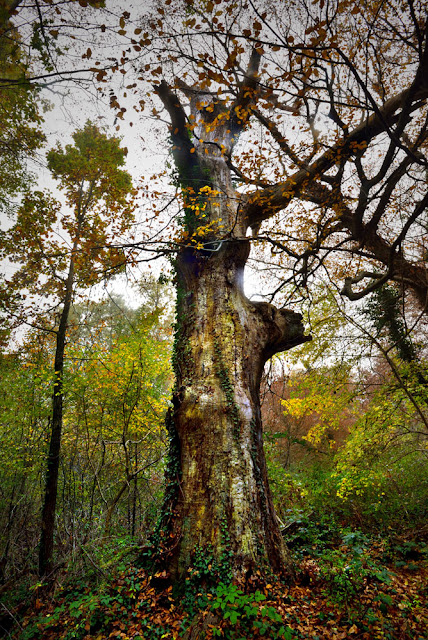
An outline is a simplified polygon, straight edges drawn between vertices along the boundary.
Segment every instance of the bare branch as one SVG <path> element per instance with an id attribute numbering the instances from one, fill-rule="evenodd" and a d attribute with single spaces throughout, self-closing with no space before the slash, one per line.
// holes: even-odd
<path id="1" fill-rule="evenodd" d="M 375 113 L 357 127 L 346 137 L 341 140 L 308 166 L 300 169 L 285 181 L 258 191 L 248 197 L 245 212 L 248 226 L 252 226 L 257 223 L 269 218 L 279 211 L 287 207 L 291 200 L 298 195 L 308 186 L 309 182 L 320 177 L 335 165 L 340 157 L 341 161 L 354 155 L 357 145 L 363 144 L 368 145 L 372 140 L 385 131 L 385 126 L 393 122 L 397 111 L 405 105 L 410 92 L 414 93 L 413 86 L 390 98 L 380 110 L 380 115 Z M 419 101 L 428 98 L 428 86 L 423 86 L 414 95 L 415 100 Z"/>

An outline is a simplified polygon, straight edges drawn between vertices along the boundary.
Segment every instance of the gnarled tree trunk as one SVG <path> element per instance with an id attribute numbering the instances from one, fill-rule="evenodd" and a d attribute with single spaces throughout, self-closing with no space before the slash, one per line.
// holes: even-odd
<path id="1" fill-rule="evenodd" d="M 278 309 L 266 303 L 252 304 L 244 295 L 242 289 L 242 271 L 248 252 L 248 243 L 226 243 L 220 250 L 210 256 L 197 258 L 190 250 L 180 255 L 177 265 L 179 286 L 176 367 L 177 384 L 170 424 L 173 453 L 176 463 L 170 478 L 171 532 L 177 545 L 172 555 L 169 568 L 175 576 L 182 576 L 191 564 L 195 548 L 212 549 L 214 558 L 218 560 L 231 550 L 233 574 L 244 574 L 258 564 L 268 566 L 278 571 L 287 565 L 287 558 L 275 515 L 268 483 L 263 446 L 259 391 L 261 376 L 265 362 L 273 353 L 287 349 L 301 342 L 303 334 L 300 315 Z"/>
<path id="2" fill-rule="evenodd" d="M 278 571 L 288 566 L 287 552 L 280 533 L 269 488 L 263 446 L 259 389 L 264 364 L 272 355 L 305 341 L 300 315 L 290 311 L 280 310 L 267 303 L 253 303 L 245 297 L 243 290 L 243 271 L 250 251 L 246 234 L 249 223 L 238 194 L 233 188 L 227 159 L 248 115 L 244 115 L 250 101 L 251 88 L 259 57 L 255 53 L 251 61 L 247 79 L 236 102 L 228 109 L 208 95 L 182 85 L 181 89 L 190 99 L 193 134 L 189 134 L 185 113 L 176 95 L 164 82 L 156 89 L 171 117 L 174 156 L 185 199 L 185 233 L 183 245 L 176 258 L 177 312 L 174 363 L 176 379 L 173 407 L 169 413 L 170 453 L 164 508 L 158 531 L 158 544 L 164 545 L 170 572 L 176 580 L 186 573 L 198 548 L 219 563 L 229 560 L 233 576 L 244 575 L 256 566 L 265 566 Z"/>

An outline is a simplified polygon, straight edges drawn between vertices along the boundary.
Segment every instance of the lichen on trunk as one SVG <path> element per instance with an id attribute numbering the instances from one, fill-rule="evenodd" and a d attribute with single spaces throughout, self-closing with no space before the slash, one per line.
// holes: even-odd
<path id="1" fill-rule="evenodd" d="M 261 376 L 265 362 L 277 348 L 288 348 L 303 340 L 301 317 L 291 312 L 280 311 L 265 303 L 252 304 L 243 294 L 240 274 L 248 252 L 248 244 L 243 242 L 236 245 L 228 242 L 215 256 L 201 256 L 186 250 L 177 259 L 178 298 L 174 363 L 176 379 L 173 406 L 168 415 L 170 449 L 164 509 L 158 531 L 157 544 L 164 545 L 169 570 L 174 577 L 181 578 L 191 566 L 196 549 L 204 549 L 218 568 L 228 566 L 233 576 L 245 574 L 259 565 L 279 571 L 289 566 L 287 553 L 279 531 L 268 483 L 263 447 L 259 392 Z"/>
<path id="2" fill-rule="evenodd" d="M 253 303 L 243 293 L 244 268 L 250 252 L 250 243 L 246 235 L 249 224 L 239 194 L 233 189 L 228 158 L 245 121 L 236 119 L 235 113 L 242 114 L 258 62 L 256 54 L 251 61 L 246 86 L 238 97 L 239 105 L 230 105 L 227 118 L 224 105 L 193 89 L 181 87 L 188 97 L 195 126 L 192 139 L 186 124 L 186 115 L 176 94 L 164 82 L 156 89 L 171 117 L 173 151 L 185 202 L 184 230 L 181 247 L 175 259 L 177 302 L 173 364 L 175 376 L 173 403 L 167 417 L 170 446 L 164 505 L 152 543 L 173 579 L 183 579 L 197 554 L 202 554 L 213 571 L 227 571 L 233 577 L 245 576 L 259 566 L 278 572 L 290 569 L 288 555 L 279 530 L 268 482 L 263 446 L 259 391 L 264 364 L 272 355 L 305 341 L 300 315 L 263 302 Z"/>

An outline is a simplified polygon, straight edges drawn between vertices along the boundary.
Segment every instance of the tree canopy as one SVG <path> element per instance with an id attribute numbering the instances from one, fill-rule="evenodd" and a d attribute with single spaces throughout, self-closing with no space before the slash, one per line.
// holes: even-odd
<path id="1" fill-rule="evenodd" d="M 40 88 L 32 85 L 24 79 L 28 71 L 28 60 L 21 40 L 21 36 L 2 7 L 0 17 L 0 38 L 1 42 L 0 57 L 1 80 L 0 103 L 0 152 L 1 160 L 0 185 L 0 215 L 11 214 L 13 210 L 13 198 L 30 186 L 31 174 L 28 169 L 28 161 L 37 158 L 37 154 L 44 142 L 44 136 L 42 128 L 43 118 L 43 102 L 40 95 Z"/>
<path id="2" fill-rule="evenodd" d="M 233 177 L 235 192 L 227 195 L 238 203 L 244 221 L 265 248 L 265 258 L 278 276 L 278 289 L 303 288 L 318 274 L 326 273 L 346 297 L 356 301 L 390 280 L 412 291 L 424 309 L 426 302 L 426 118 L 427 76 L 426 17 L 423 3 L 352 3 L 294 2 L 281 7 L 264 2 L 170 2 L 167 7 L 154 6 L 145 23 L 147 32 L 132 28 L 134 16 L 122 22 L 130 43 L 128 55 L 117 63 L 128 76 L 132 57 L 139 79 L 129 88 L 138 96 L 149 80 L 170 120 L 170 133 L 177 166 L 186 167 L 188 183 L 187 197 L 206 202 L 210 194 L 199 194 L 199 188 L 210 185 L 209 179 L 195 175 L 198 153 L 222 157 Z M 202 237 L 227 241 L 242 232 L 217 224 L 204 219 L 178 239 L 198 243 Z M 152 100 L 139 101 L 156 114 L 160 108 L 152 93 Z M 115 94 L 112 106 L 117 109 L 120 100 Z"/>

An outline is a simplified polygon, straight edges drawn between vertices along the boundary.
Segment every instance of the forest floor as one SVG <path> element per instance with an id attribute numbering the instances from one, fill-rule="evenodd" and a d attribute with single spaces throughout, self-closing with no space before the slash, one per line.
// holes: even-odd
<path id="1" fill-rule="evenodd" d="M 217 638 L 244 640 L 248 638 L 316 639 L 342 640 L 348 638 L 355 640 L 426 640 L 428 636 L 428 566 L 425 552 L 421 553 L 416 543 L 403 544 L 400 552 L 386 562 L 385 549 L 371 546 L 369 555 L 362 546 L 353 549 L 349 546 L 329 550 L 327 555 L 303 555 L 298 562 L 298 578 L 291 584 L 272 580 L 268 583 L 255 574 L 246 585 L 226 583 L 212 587 L 196 586 L 194 568 L 179 595 L 175 595 L 164 573 L 151 576 L 143 569 L 131 564 L 127 567 L 117 567 L 116 574 L 106 579 L 89 581 L 84 578 L 69 580 L 63 575 L 53 592 L 46 593 L 42 585 L 33 587 L 30 606 L 4 604 L 3 608 L 15 622 L 14 626 L 3 632 L 3 637 L 24 640 L 141 640 L 185 638 L 189 640 Z"/>

